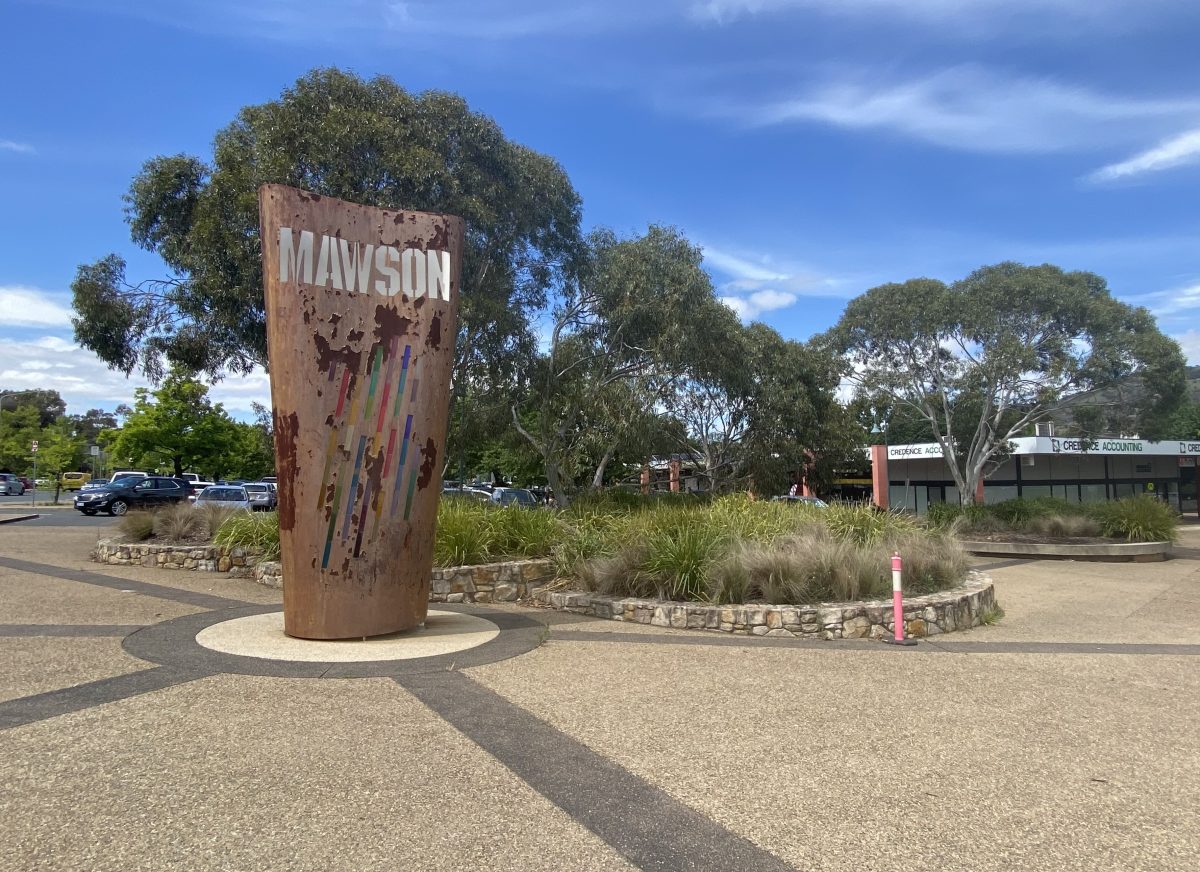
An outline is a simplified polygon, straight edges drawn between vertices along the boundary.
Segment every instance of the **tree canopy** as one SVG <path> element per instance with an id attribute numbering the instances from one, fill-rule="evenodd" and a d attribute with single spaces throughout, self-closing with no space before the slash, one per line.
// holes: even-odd
<path id="1" fill-rule="evenodd" d="M 271 181 L 367 205 L 446 212 L 461 216 L 467 221 L 457 371 L 469 366 L 506 374 L 536 346 L 527 315 L 544 304 L 547 290 L 579 251 L 580 200 L 557 162 L 507 139 L 493 120 L 471 111 L 460 96 L 434 91 L 413 95 L 385 76 L 364 80 L 339 69 L 316 69 L 300 79 L 276 100 L 242 109 L 234 121 L 217 133 L 211 162 L 191 155 L 160 156 L 147 161 L 126 195 L 126 212 L 134 243 L 161 256 L 171 273 L 145 281 L 127 279 L 125 261 L 115 253 L 80 268 L 73 284 L 76 339 L 111 366 L 127 373 L 139 369 L 156 380 L 173 364 L 195 372 L 244 372 L 267 363 L 256 189 Z"/>
<path id="2" fill-rule="evenodd" d="M 237 476 L 256 478 L 273 468 L 273 458 L 258 427 L 233 421 L 220 404 L 208 400 L 208 387 L 178 369 L 169 373 L 157 390 L 138 388 L 135 392 L 135 402 L 109 449 L 114 462 L 139 468 L 157 469 L 167 467 L 175 476 L 189 470 L 216 477 Z"/>
<path id="3" fill-rule="evenodd" d="M 830 348 L 844 357 L 847 377 L 866 395 L 888 398 L 926 421 L 965 500 L 973 497 L 977 483 L 1007 453 L 1009 440 L 1052 414 L 1071 393 L 1098 388 L 1137 373 L 1147 387 L 1129 412 L 1144 437 L 1156 438 L 1183 394 L 1184 358 L 1177 344 L 1161 333 L 1149 311 L 1114 300 L 1103 278 L 1087 272 L 1066 272 L 1053 265 L 1029 266 L 1008 262 L 981 268 L 951 286 L 929 278 L 882 285 L 851 301 L 837 325 L 823 337 Z"/>

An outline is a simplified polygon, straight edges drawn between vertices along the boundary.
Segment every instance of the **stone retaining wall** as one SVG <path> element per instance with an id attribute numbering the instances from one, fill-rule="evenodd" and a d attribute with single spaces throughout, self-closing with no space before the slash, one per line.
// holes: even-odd
<path id="1" fill-rule="evenodd" d="M 882 638 L 894 634 L 892 604 L 890 600 L 843 603 L 826 603 L 804 606 L 772 605 L 717 605 L 615 597 L 576 591 L 541 591 L 534 594 L 535 604 L 605 619 L 684 629 L 704 629 L 744 635 L 824 639 L 847 638 Z M 981 611 L 995 607 L 994 586 L 986 576 L 973 572 L 961 586 L 929 595 L 905 598 L 903 615 L 907 634 L 916 637 L 931 636 L 979 625 Z"/>
<path id="2" fill-rule="evenodd" d="M 139 565 L 171 569 L 216 572 L 228 572 L 234 575 L 249 577 L 260 558 L 260 554 L 249 549 L 239 548 L 227 549 L 223 547 L 210 545 L 164 545 L 145 543 L 125 543 L 110 539 L 98 541 L 91 558 L 97 562 L 113 565 Z"/>
<path id="3" fill-rule="evenodd" d="M 1156 562 L 1166 560 L 1171 555 L 1172 543 L 1167 541 L 1153 542 L 1122 542 L 1081 544 L 1046 542 L 1042 543 L 975 541 L 963 540 L 961 544 L 970 553 L 981 556 L 1004 556 L 1027 557 L 1034 559 L 1062 559 L 1101 562 Z"/>
<path id="4" fill-rule="evenodd" d="M 526 599 L 557 576 L 554 561 L 546 559 L 504 562 L 471 566 L 432 569 L 430 602 L 465 602 L 472 603 L 513 602 Z M 273 561 L 263 561 L 254 568 L 254 580 L 269 587 L 283 588 L 281 565 Z"/>

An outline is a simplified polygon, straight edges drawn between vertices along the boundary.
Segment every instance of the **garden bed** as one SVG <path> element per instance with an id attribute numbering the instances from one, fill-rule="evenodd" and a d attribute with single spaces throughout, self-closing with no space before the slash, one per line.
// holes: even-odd
<path id="1" fill-rule="evenodd" d="M 804 606 L 765 604 L 725 605 L 610 596 L 573 590 L 541 590 L 534 595 L 535 604 L 603 619 L 681 629 L 711 630 L 738 635 L 818 639 L 857 638 L 880 639 L 894 634 L 894 610 L 891 600 L 822 603 Z M 996 608 L 993 584 L 984 576 L 973 572 L 963 585 L 928 595 L 904 598 L 903 614 L 907 636 L 927 637 L 981 625 Z"/>

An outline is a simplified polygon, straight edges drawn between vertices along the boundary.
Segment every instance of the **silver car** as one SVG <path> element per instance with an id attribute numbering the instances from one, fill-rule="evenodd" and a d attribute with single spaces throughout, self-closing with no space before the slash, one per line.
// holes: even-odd
<path id="1" fill-rule="evenodd" d="M 19 496 L 25 494 L 25 489 L 24 485 L 16 475 L 8 473 L 0 473 L 0 494 L 7 495 L 15 495 Z"/>
<path id="2" fill-rule="evenodd" d="M 241 486 L 219 485 L 214 485 L 205 488 L 197 495 L 194 505 L 199 506 L 216 504 L 234 509 L 242 509 L 250 512 L 252 504 L 250 498 L 245 488 Z"/>
<path id="3" fill-rule="evenodd" d="M 264 482 L 252 482 L 242 486 L 248 493 L 252 510 L 269 511 L 276 509 L 277 504 L 277 495 L 274 484 Z"/>

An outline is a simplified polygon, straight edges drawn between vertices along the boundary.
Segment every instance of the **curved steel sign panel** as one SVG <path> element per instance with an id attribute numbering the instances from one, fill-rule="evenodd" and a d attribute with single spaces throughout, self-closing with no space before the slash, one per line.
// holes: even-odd
<path id="1" fill-rule="evenodd" d="M 460 282 L 464 221 L 453 216 L 365 207 L 278 185 L 264 185 L 259 192 L 269 358 L 274 417 L 286 633 L 297 637 L 319 639 L 359 638 L 412 628 L 425 621 L 445 439 Z"/>

